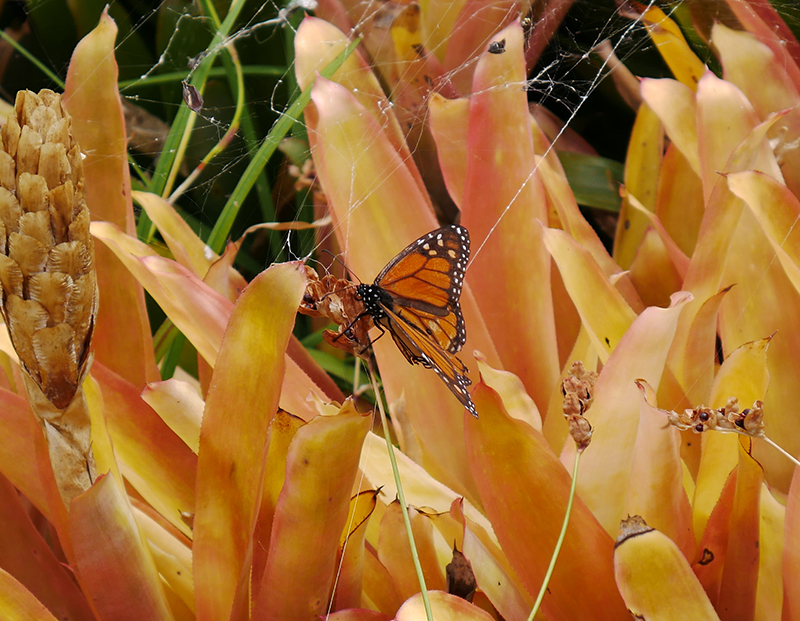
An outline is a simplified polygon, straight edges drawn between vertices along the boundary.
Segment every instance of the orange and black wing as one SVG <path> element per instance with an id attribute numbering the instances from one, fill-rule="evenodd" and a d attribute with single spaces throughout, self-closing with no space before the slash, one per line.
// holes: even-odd
<path id="1" fill-rule="evenodd" d="M 468 231 L 460 226 L 453 225 L 430 232 L 411 244 L 395 257 L 382 271 L 375 280 L 374 284 L 388 294 L 392 301 L 392 311 L 415 329 L 412 333 L 425 334 L 442 349 L 452 354 L 460 351 L 466 339 L 466 330 L 459 303 L 470 250 Z"/>
<path id="2" fill-rule="evenodd" d="M 467 375 L 468 370 L 462 361 L 452 353 L 444 349 L 429 335 L 416 324 L 405 319 L 405 314 L 399 315 L 384 307 L 384 315 L 375 322 L 382 328 L 388 330 L 400 350 L 410 362 L 420 364 L 435 371 L 439 377 L 467 410 L 477 418 L 478 414 L 474 404 L 467 390 L 471 382 Z"/>

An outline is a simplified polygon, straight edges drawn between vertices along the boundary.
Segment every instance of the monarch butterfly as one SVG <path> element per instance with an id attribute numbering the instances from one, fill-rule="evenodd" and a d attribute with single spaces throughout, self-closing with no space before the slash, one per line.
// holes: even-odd
<path id="1" fill-rule="evenodd" d="M 358 284 L 355 296 L 363 302 L 365 311 L 361 315 L 369 315 L 382 333 L 388 331 L 401 352 L 409 362 L 433 369 L 466 409 L 477 418 L 478 414 L 466 387 L 471 384 L 466 366 L 454 354 L 460 351 L 466 340 L 466 329 L 459 302 L 470 250 L 469 234 L 465 228 L 453 225 L 435 230 L 421 237 L 403 250 L 383 268 L 372 284 Z"/>

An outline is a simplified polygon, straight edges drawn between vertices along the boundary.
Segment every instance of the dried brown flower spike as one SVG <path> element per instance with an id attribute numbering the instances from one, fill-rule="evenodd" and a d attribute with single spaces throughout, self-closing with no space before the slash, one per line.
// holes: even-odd
<path id="1" fill-rule="evenodd" d="M 62 106 L 60 95 L 45 89 L 37 95 L 29 91 L 18 92 L 14 111 L 0 131 L 0 282 L 2 286 L 1 311 L 26 378 L 29 401 L 44 430 L 56 479 L 65 503 L 89 487 L 96 476 L 91 452 L 89 415 L 81 387 L 89 368 L 90 343 L 98 305 L 98 298 L 92 239 L 89 230 L 90 219 L 84 189 L 82 158 L 79 147 L 71 133 L 71 119 Z"/>
<path id="2" fill-rule="evenodd" d="M 579 451 L 583 451 L 590 444 L 592 433 L 592 427 L 584 415 L 593 402 L 593 388 L 598 376 L 596 372 L 586 370 L 581 361 L 575 361 L 571 367 L 568 376 L 562 381 L 562 392 L 564 396 L 563 412 L 569 426 L 569 432 L 575 442 Z"/>
<path id="3" fill-rule="evenodd" d="M 339 326 L 338 331 L 324 330 L 323 337 L 329 344 L 359 357 L 365 357 L 370 343 L 368 332 L 373 325 L 371 317 L 364 313 L 364 303 L 357 299 L 355 286 L 349 281 L 328 274 L 320 279 L 315 269 L 306 266 L 308 284 L 299 311 L 310 316 L 326 316 Z"/>

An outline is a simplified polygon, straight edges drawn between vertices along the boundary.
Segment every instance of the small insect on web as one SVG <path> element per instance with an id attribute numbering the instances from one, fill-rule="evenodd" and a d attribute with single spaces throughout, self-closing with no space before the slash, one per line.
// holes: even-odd
<path id="1" fill-rule="evenodd" d="M 463 227 L 453 225 L 435 230 L 423 236 L 408 246 L 386 265 L 371 285 L 363 284 L 356 285 L 353 299 L 363 304 L 363 308 L 332 341 L 344 336 L 347 349 L 352 351 L 354 336 L 370 328 L 361 323 L 370 319 L 381 332 L 388 331 L 401 352 L 409 362 L 433 369 L 463 406 L 474 416 L 479 416 L 466 387 L 471 384 L 466 365 L 454 355 L 462 348 L 466 340 L 466 329 L 459 302 L 469 255 L 469 234 Z M 363 353 L 371 343 L 367 342 L 357 354 Z"/>

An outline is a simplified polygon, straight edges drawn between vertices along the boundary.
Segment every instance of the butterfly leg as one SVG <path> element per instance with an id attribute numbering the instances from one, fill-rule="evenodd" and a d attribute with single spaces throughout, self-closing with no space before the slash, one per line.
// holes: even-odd
<path id="1" fill-rule="evenodd" d="M 383 336 L 385 335 L 386 331 L 378 322 L 374 322 L 375 327 L 379 329 L 380 333 L 379 336 L 374 339 L 372 339 L 361 349 L 359 353 L 364 353 L 376 342 Z"/>

